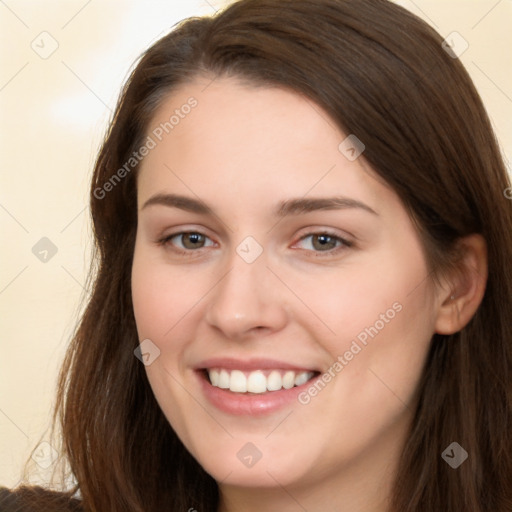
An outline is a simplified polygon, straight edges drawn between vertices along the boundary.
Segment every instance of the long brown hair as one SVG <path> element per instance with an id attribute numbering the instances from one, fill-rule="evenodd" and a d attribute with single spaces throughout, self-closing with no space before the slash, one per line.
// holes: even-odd
<path id="1" fill-rule="evenodd" d="M 284 87 L 304 95 L 326 110 L 344 132 L 356 135 L 365 145 L 364 157 L 379 176 L 396 191 L 419 228 L 429 264 L 436 273 L 453 263 L 453 249 L 460 238 L 477 232 L 487 241 L 489 273 L 485 296 L 476 314 L 464 329 L 450 336 L 434 334 L 417 393 L 418 401 L 412 426 L 401 457 L 390 510 L 404 512 L 485 512 L 512 511 L 512 207 L 503 193 L 510 185 L 491 126 L 480 98 L 462 64 L 442 49 L 442 39 L 433 29 L 406 10 L 386 0 L 239 0 L 213 17 L 187 19 L 143 54 L 124 88 L 95 167 L 90 197 L 96 252 L 90 275 L 92 294 L 70 346 L 60 376 L 56 413 L 62 432 L 62 454 L 77 480 L 82 498 L 84 509 L 99 512 L 186 510 L 217 511 L 218 486 L 184 448 L 158 406 L 141 363 L 133 354 L 138 342 L 131 299 L 130 275 L 137 223 L 135 166 L 104 195 L 98 193 L 144 142 L 154 112 L 168 94 L 200 74 L 236 76 L 252 84 Z M 470 454 L 468 460 L 455 470 L 440 455 L 455 440 Z"/>

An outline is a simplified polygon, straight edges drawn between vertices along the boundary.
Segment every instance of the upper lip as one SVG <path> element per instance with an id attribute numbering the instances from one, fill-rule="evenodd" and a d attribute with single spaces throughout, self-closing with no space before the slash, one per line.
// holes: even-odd
<path id="1" fill-rule="evenodd" d="M 249 371 L 257 370 L 278 369 L 301 371 L 320 371 L 315 368 L 310 367 L 283 361 L 265 358 L 253 358 L 245 360 L 228 357 L 218 357 L 205 360 L 194 367 L 198 370 L 202 370 L 214 368 Z"/>

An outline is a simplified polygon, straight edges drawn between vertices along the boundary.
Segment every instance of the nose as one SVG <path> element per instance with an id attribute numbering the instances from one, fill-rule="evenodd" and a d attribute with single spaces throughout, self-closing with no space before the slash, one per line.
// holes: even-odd
<path id="1" fill-rule="evenodd" d="M 209 299 L 206 311 L 206 321 L 212 328 L 221 332 L 223 336 L 232 340 L 240 340 L 250 338 L 251 336 L 269 334 L 280 330 L 286 325 L 288 317 L 287 300 L 283 286 L 267 266 L 265 251 L 252 263 L 247 263 L 235 251 L 229 260 L 227 273 L 208 295 Z"/>

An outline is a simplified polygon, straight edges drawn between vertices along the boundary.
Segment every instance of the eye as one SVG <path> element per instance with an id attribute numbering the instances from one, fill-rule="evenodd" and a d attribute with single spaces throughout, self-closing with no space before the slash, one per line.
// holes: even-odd
<path id="1" fill-rule="evenodd" d="M 332 254 L 344 249 L 350 247 L 354 244 L 341 237 L 328 232 L 316 232 L 314 233 L 310 233 L 302 237 L 298 242 L 305 242 L 302 248 L 308 250 L 316 252 Z"/>
<path id="2" fill-rule="evenodd" d="M 300 238 L 298 244 L 303 243 L 302 249 L 318 253 L 325 253 L 323 254 L 315 254 L 315 256 L 319 256 L 336 254 L 340 251 L 353 246 L 353 243 L 337 235 L 327 232 L 317 232 L 313 233 L 309 233 Z M 215 244 L 209 237 L 202 233 L 194 231 L 182 232 L 172 234 L 164 237 L 157 242 L 161 245 L 168 246 L 176 252 L 183 254 L 195 252 L 206 247 L 214 246 Z"/>
<path id="3" fill-rule="evenodd" d="M 199 232 L 180 232 L 162 238 L 159 242 L 162 245 L 169 245 L 174 246 L 177 251 L 184 253 L 214 245 L 213 241 L 205 235 Z M 207 240 L 212 243 L 207 244 Z"/>

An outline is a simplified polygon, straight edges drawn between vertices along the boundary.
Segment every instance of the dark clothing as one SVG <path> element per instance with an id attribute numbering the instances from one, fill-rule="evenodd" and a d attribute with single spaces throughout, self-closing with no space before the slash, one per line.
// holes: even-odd
<path id="1" fill-rule="evenodd" d="M 84 512 L 80 500 L 69 497 L 65 494 L 35 486 L 36 487 L 23 487 L 13 490 L 4 487 L 0 487 L 0 512 Z"/>

